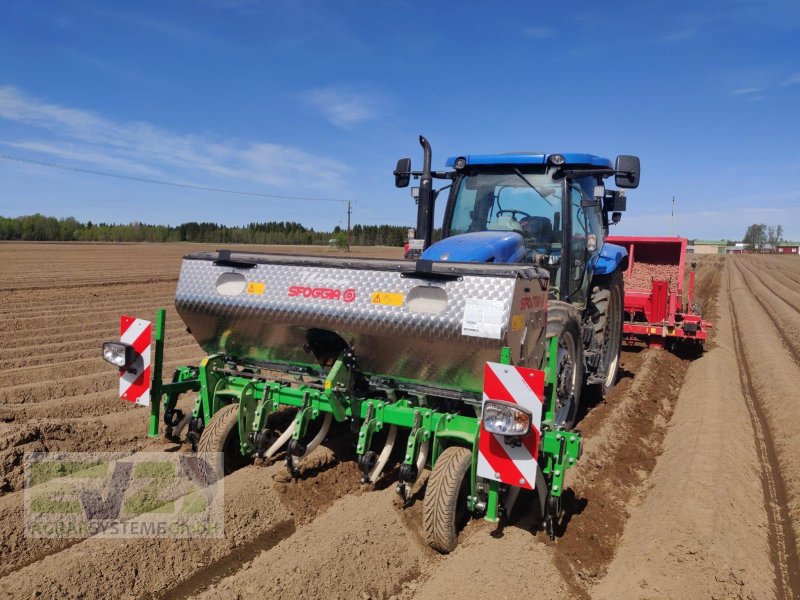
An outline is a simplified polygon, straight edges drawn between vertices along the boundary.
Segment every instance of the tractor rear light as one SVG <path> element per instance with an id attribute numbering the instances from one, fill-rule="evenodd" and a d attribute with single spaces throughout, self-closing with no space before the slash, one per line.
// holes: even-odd
<path id="1" fill-rule="evenodd" d="M 482 417 L 484 429 L 491 433 L 507 436 L 523 436 L 529 434 L 531 427 L 531 414 L 512 403 L 497 401 L 485 401 L 483 408 L 483 413 Z"/>
<path id="2" fill-rule="evenodd" d="M 126 369 L 136 360 L 137 354 L 135 350 L 131 345 L 120 342 L 104 342 L 102 349 L 102 355 L 105 360 L 120 369 Z"/>

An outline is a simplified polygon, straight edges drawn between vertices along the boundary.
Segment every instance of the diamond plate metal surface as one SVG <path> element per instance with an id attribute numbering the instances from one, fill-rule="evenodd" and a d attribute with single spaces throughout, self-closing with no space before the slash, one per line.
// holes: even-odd
<path id="1" fill-rule="evenodd" d="M 530 280 L 530 267 L 474 269 L 465 267 L 455 279 L 427 279 L 400 272 L 409 269 L 408 263 L 380 260 L 310 259 L 298 262 L 279 255 L 234 255 L 239 260 L 253 260 L 251 269 L 214 264 L 217 255 L 205 253 L 184 257 L 176 293 L 176 309 L 199 344 L 208 354 L 221 353 L 245 359 L 288 362 L 313 363 L 316 359 L 305 350 L 307 330 L 313 327 L 337 332 L 355 351 L 359 366 L 365 372 L 422 382 L 434 386 L 473 391 L 481 391 L 484 362 L 498 360 L 500 348 L 509 345 L 515 365 L 538 367 L 541 356 L 539 341 L 544 332 L 546 295 L 538 279 Z M 467 298 L 501 301 L 500 339 L 463 335 L 461 330 Z M 408 307 L 408 293 L 417 286 L 442 288 L 448 297 L 437 314 L 416 313 Z M 241 289 L 228 284 L 218 291 L 218 283 L 237 279 L 243 278 Z M 390 294 L 387 304 L 375 303 L 374 294 Z M 521 302 L 522 296 L 537 298 L 536 302 Z"/>

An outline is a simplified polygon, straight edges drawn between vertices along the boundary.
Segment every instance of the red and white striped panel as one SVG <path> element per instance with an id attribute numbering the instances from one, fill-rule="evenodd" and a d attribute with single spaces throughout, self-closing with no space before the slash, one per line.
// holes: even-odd
<path id="1" fill-rule="evenodd" d="M 150 403 L 150 350 L 152 326 L 150 321 L 122 315 L 120 325 L 120 341 L 133 346 L 139 356 L 129 369 L 120 373 L 120 385 L 119 390 L 120 398 L 147 407 Z"/>
<path id="2" fill-rule="evenodd" d="M 535 485 L 543 403 L 545 375 L 543 371 L 495 363 L 486 363 L 484 373 L 484 385 L 483 400 L 484 404 L 489 400 L 497 400 L 516 404 L 531 413 L 531 432 L 519 440 L 522 444 L 513 446 L 505 443 L 505 437 L 485 431 L 482 420 L 479 436 L 477 467 L 477 475 L 484 478 L 527 489 L 533 489 Z"/>

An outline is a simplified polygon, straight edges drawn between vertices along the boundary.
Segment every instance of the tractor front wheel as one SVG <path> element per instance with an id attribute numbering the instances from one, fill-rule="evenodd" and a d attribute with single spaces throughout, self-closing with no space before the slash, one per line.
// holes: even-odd
<path id="1" fill-rule="evenodd" d="M 229 404 L 219 409 L 214 415 L 208 424 L 203 430 L 198 445 L 198 455 L 211 464 L 215 464 L 216 458 L 214 453 L 221 453 L 223 461 L 224 476 L 248 464 L 250 457 L 242 454 L 241 450 L 238 423 L 238 404 Z"/>
<path id="2" fill-rule="evenodd" d="M 472 454 L 468 448 L 452 446 L 445 449 L 438 458 L 428 480 L 423 505 L 423 527 L 426 539 L 429 545 L 439 552 L 448 553 L 454 550 L 457 544 L 458 531 L 465 525 L 468 519 L 467 500 L 470 490 L 470 473 Z"/>

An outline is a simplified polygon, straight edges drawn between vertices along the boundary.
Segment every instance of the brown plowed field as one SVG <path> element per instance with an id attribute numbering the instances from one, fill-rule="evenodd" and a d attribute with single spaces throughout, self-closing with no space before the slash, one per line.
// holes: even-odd
<path id="1" fill-rule="evenodd" d="M 318 449 L 297 480 L 287 480 L 282 464 L 247 467 L 226 478 L 226 539 L 218 540 L 33 539 L 23 536 L 22 460 L 25 452 L 63 450 L 176 450 L 176 445 L 146 437 L 147 411 L 116 399 L 117 374 L 98 356 L 101 341 L 117 338 L 120 313 L 151 317 L 159 306 L 168 308 L 165 374 L 176 365 L 197 363 L 203 356 L 172 310 L 172 297 L 182 254 L 218 245 L 128 245 L 0 244 L 0 598 L 396 598 L 781 598 L 800 598 L 798 543 L 800 529 L 800 437 L 795 430 L 800 417 L 800 260 L 791 256 L 697 257 L 697 298 L 715 329 L 704 356 L 693 360 L 660 350 L 624 351 L 620 382 L 606 401 L 588 400 L 579 426 L 586 439 L 583 458 L 568 477 L 565 520 L 551 543 L 524 512 L 499 528 L 474 519 L 461 534 L 458 548 L 446 557 L 429 550 L 419 535 L 424 473 L 410 507 L 398 507 L 391 482 L 373 490 L 360 485 L 352 448 L 335 436 Z M 400 257 L 397 249 L 357 249 L 357 253 Z"/>

